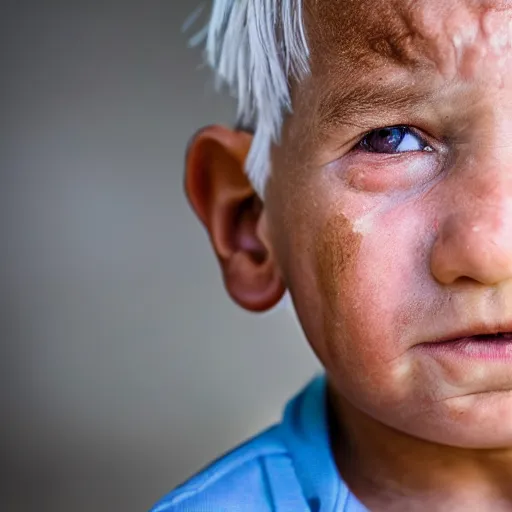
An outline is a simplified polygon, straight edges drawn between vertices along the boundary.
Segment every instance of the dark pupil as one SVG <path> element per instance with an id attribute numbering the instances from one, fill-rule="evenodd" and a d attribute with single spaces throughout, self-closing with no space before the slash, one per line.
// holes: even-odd
<path id="1" fill-rule="evenodd" d="M 365 137 L 363 142 L 365 147 L 370 151 L 384 153 L 395 153 L 403 139 L 405 134 L 405 129 L 401 127 L 393 127 L 391 128 L 385 128 L 373 131 Z"/>

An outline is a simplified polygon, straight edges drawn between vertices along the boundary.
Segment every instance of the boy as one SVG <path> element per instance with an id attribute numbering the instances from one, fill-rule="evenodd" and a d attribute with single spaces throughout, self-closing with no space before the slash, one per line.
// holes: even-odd
<path id="1" fill-rule="evenodd" d="M 326 377 L 315 380 L 288 405 L 281 423 L 228 454 L 163 500 L 153 512 L 176 511 L 460 511 L 512 510 L 512 6 L 511 0 L 216 0 L 213 9 L 207 43 L 208 58 L 220 77 L 232 87 L 239 100 L 239 128 L 232 130 L 215 125 L 198 132 L 191 143 L 186 160 L 186 189 L 191 205 L 208 230 L 231 298 L 250 311 L 263 311 L 275 306 L 288 290 L 306 336 L 325 369 Z"/>

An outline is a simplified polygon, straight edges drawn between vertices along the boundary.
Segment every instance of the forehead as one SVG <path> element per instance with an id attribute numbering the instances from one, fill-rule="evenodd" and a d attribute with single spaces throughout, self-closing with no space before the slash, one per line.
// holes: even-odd
<path id="1" fill-rule="evenodd" d="M 373 68 L 379 65 L 392 63 L 404 68 L 434 68 L 444 75 L 456 74 L 471 75 L 484 58 L 502 59 L 502 67 L 511 50 L 512 32 L 512 0 L 307 0 L 306 5 L 306 21 L 314 65 L 318 66 L 338 60 L 350 61 L 358 64 L 358 69 Z"/>

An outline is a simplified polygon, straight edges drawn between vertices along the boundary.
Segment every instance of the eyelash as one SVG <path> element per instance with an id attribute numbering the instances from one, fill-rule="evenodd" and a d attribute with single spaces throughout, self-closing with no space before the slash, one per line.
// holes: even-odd
<path id="1" fill-rule="evenodd" d="M 411 127 L 403 125 L 397 125 L 393 126 L 385 127 L 375 129 L 365 134 L 357 144 L 354 149 L 369 153 L 382 154 L 398 154 L 422 151 L 433 151 L 433 148 Z M 373 148 L 369 138 L 375 136 L 384 138 L 395 134 L 395 143 L 399 144 L 395 149 L 389 151 L 384 149 L 380 150 Z M 398 151 L 400 146 L 404 145 L 404 142 L 407 138 L 407 136 L 413 136 L 417 141 L 417 148 L 411 148 L 411 142 L 410 139 L 402 151 Z M 372 142 L 375 143 L 380 141 L 377 140 Z M 396 139 L 397 135 L 400 139 Z"/>

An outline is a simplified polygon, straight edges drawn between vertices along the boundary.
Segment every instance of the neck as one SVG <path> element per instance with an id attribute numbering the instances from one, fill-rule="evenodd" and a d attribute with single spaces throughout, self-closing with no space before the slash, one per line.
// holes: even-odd
<path id="1" fill-rule="evenodd" d="M 328 393 L 332 450 L 339 472 L 354 494 L 371 509 L 386 510 L 443 510 L 445 505 L 447 510 L 463 509 L 469 503 L 481 510 L 510 510 L 512 506 L 512 449 L 481 450 L 477 449 L 466 449 L 439 444 L 416 438 L 382 424 L 355 408 L 329 386 Z"/>

